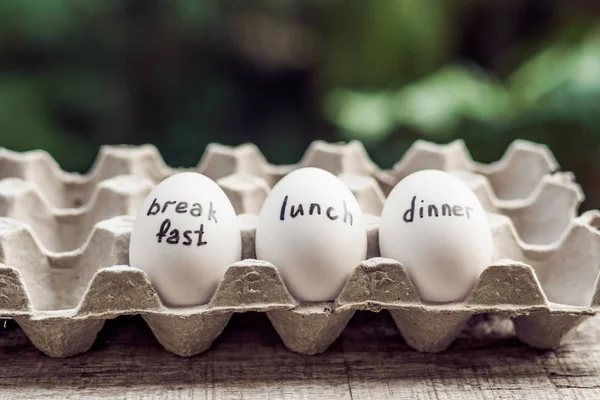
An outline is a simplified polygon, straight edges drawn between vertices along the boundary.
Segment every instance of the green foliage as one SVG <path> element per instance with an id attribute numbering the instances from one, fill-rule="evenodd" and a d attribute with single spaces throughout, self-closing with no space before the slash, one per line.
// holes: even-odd
<path id="1" fill-rule="evenodd" d="M 596 6 L 582 2 L 439 0 L 306 0 L 264 1 L 127 0 L 115 1 L 79 0 L 16 0 L 0 2 L 0 145 L 19 150 L 42 148 L 51 152 L 67 170 L 86 171 L 102 143 L 155 143 L 170 164 L 182 166 L 195 164 L 209 142 L 236 144 L 249 141 L 257 143 L 271 161 L 282 164 L 296 162 L 310 141 L 319 138 L 331 141 L 361 139 L 379 165 L 390 167 L 416 138 L 444 142 L 463 137 L 475 157 L 483 162 L 497 159 L 512 140 L 521 137 L 549 144 L 565 169 L 574 170 L 586 189 L 592 205 L 600 204 L 600 156 L 600 134 L 600 33 Z"/>
<path id="2" fill-rule="evenodd" d="M 571 125 L 571 140 L 576 143 L 596 146 L 599 140 L 597 128 L 600 122 L 600 31 L 593 30 L 579 43 L 568 45 L 555 45 L 542 50 L 510 75 L 505 82 L 500 82 L 487 72 L 468 65 L 445 67 L 434 74 L 393 91 L 373 92 L 360 92 L 339 89 L 330 93 L 326 101 L 325 114 L 331 122 L 347 133 L 349 137 L 360 137 L 367 141 L 382 142 L 388 135 L 392 135 L 400 128 L 418 132 L 423 138 L 436 141 L 447 141 L 459 137 L 478 143 L 482 139 L 489 140 L 492 132 L 508 141 L 515 137 L 533 135 L 536 128 L 551 126 L 566 134 L 565 125 Z M 560 142 L 559 133 L 553 135 L 548 132 L 547 137 L 540 137 L 540 141 L 552 144 L 554 137 Z"/>
<path id="3" fill-rule="evenodd" d="M 433 70 L 446 58 L 447 54 L 452 48 L 451 36 L 444 35 L 452 16 L 452 10 L 447 2 L 443 0 L 401 1 L 393 0 L 365 1 L 333 1 L 324 7 L 322 18 L 326 21 L 322 65 L 323 78 L 321 83 L 328 89 L 341 87 L 360 88 L 386 88 L 391 82 L 403 83 Z"/>

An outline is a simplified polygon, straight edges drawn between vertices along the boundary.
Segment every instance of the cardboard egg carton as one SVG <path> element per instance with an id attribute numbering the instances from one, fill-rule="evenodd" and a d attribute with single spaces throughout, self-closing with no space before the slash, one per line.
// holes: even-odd
<path id="1" fill-rule="evenodd" d="M 154 186 L 150 181 L 132 176 L 122 175 L 101 181 L 94 189 L 89 200 L 84 206 L 77 208 L 56 208 L 51 205 L 35 183 L 16 178 L 7 178 L 0 181 L 0 216 L 13 218 L 29 225 L 44 246 L 49 250 L 56 252 L 74 251 L 83 246 L 89 234 L 98 222 L 120 215 L 134 215 L 138 207 L 150 192 Z"/>
<path id="2" fill-rule="evenodd" d="M 0 181 L 0 209 L 7 218 L 0 219 L 0 317 L 15 319 L 38 349 L 53 357 L 64 357 L 88 351 L 107 318 L 140 313 L 164 348 L 186 357 L 207 350 L 235 312 L 264 311 L 288 348 L 308 355 L 324 351 L 338 337 L 356 310 L 389 311 L 408 345 L 422 351 L 441 351 L 448 347 L 473 315 L 489 312 L 512 317 L 518 338 L 532 346 L 551 349 L 560 345 L 569 332 L 600 309 L 600 290 L 598 286 L 600 239 L 600 213 L 592 211 L 575 218 L 576 211 L 563 209 L 567 201 L 543 194 L 545 185 L 557 188 L 555 193 L 576 193 L 574 204 L 581 200 L 581 193 L 569 174 L 551 174 L 556 168 L 544 147 L 528 144 L 513 145 L 499 162 L 485 166 L 455 155 L 462 142 L 441 146 L 418 142 L 392 171 L 381 171 L 371 162 L 360 144 L 334 145 L 315 142 L 298 165 L 276 167 L 268 164 L 255 146 L 247 145 L 234 148 L 210 145 L 196 169 L 217 180 L 235 206 L 242 231 L 243 261 L 230 266 L 210 303 L 199 307 L 165 308 L 143 271 L 127 266 L 129 238 L 134 217 L 112 215 L 132 213 L 138 200 L 156 183 L 173 173 L 152 146 L 105 148 L 89 174 L 84 176 L 64 173 L 43 151 L 21 154 L 4 151 L 0 156 L 0 175 L 7 179 Z M 480 185 L 496 207 L 489 217 L 494 237 L 495 262 L 485 270 L 466 301 L 447 304 L 423 303 L 401 263 L 378 257 L 378 216 L 390 186 L 411 168 L 441 168 L 460 175 L 475 188 Z M 353 190 L 367 216 L 368 260 L 357 265 L 336 301 L 324 303 L 298 303 L 288 292 L 275 266 L 255 259 L 254 244 L 255 217 L 271 186 L 289 171 L 307 165 L 318 166 L 337 174 Z M 513 185 L 498 181 L 497 174 L 509 176 L 515 162 L 524 169 Z M 516 229 L 519 224 L 532 230 L 526 236 Z M 507 193 L 521 193 L 521 198 L 501 197 Z M 32 173 L 45 170 L 45 180 Z M 77 227 L 70 231 L 62 218 Z M 51 236 L 66 230 L 60 240 Z M 531 210 L 513 214 L 505 210 Z M 544 217 L 552 214 L 556 225 Z M 77 208 L 60 207 L 77 203 Z M 532 152 L 521 152 L 530 145 Z M 123 173 L 134 176 L 119 177 Z"/>
<path id="3" fill-rule="evenodd" d="M 300 161 L 293 165 L 276 166 L 269 163 L 256 146 L 249 144 L 232 147 L 216 144 L 209 144 L 194 170 L 204 174 L 214 180 L 238 174 L 255 176 L 262 179 L 271 187 L 284 175 L 297 168 L 309 166 L 322 168 L 338 175 L 345 173 L 373 177 L 386 196 L 396 183 L 410 173 L 423 169 L 457 170 L 468 171 L 485 176 L 489 182 L 490 200 L 495 207 L 502 207 L 504 202 L 527 198 L 535 192 L 543 177 L 557 170 L 558 165 L 552 154 L 545 146 L 521 140 L 513 142 L 499 161 L 489 164 L 483 164 L 473 161 L 463 141 L 459 140 L 443 145 L 417 140 L 391 170 L 383 171 L 370 159 L 363 145 L 356 140 L 345 144 L 316 141 L 311 144 Z M 57 208 L 76 208 L 88 202 L 99 182 L 120 175 L 131 175 L 150 180 L 156 184 L 171 174 L 182 170 L 168 167 L 156 148 L 152 145 L 134 146 L 103 146 L 89 173 L 85 175 L 65 172 L 47 152 L 38 150 L 21 153 L 0 148 L 0 178 L 18 178 L 36 183 L 50 204 Z"/>
<path id="4" fill-rule="evenodd" d="M 499 161 L 489 164 L 484 164 L 473 161 L 463 141 L 458 140 L 444 146 L 417 140 L 397 164 L 389 171 L 383 171 L 370 159 L 363 145 L 357 141 L 341 144 L 316 141 L 310 145 L 300 162 L 294 165 L 276 166 L 269 164 L 256 146 L 249 144 L 232 147 L 214 144 L 208 146 L 194 170 L 216 180 L 229 197 L 237 213 L 258 213 L 269 190 L 282 176 L 297 168 L 308 166 L 323 168 L 339 176 L 351 189 L 367 214 L 379 215 L 387 194 L 405 176 L 420 169 L 433 168 L 455 173 L 468 184 L 488 211 L 508 215 L 513 219 L 517 231 L 527 243 L 547 244 L 558 240 L 576 214 L 584 196 L 570 173 L 554 173 L 558 168 L 558 164 L 546 146 L 520 140 L 513 142 Z M 57 220 L 61 219 L 56 210 L 67 208 L 72 212 L 95 213 L 87 205 L 92 202 L 98 187 L 104 180 L 121 175 L 129 175 L 145 181 L 131 185 L 145 186 L 147 181 L 154 185 L 172 174 L 184 170 L 167 167 L 156 147 L 149 145 L 137 146 L 103 146 L 89 174 L 83 175 L 64 172 L 49 154 L 41 150 L 20 153 L 0 148 L 0 178 L 16 178 L 30 182 L 39 188 L 39 197 L 47 199 L 45 207 L 53 210 Z M 116 181 L 123 183 L 110 185 L 113 189 L 128 193 L 132 190 L 125 181 Z M 561 215 L 548 215 L 541 206 L 550 202 L 556 203 L 554 209 Z M 133 215 L 137 204 L 135 200 L 127 213 Z M 0 211 L 0 216 L 12 216 L 16 213 Z M 546 229 L 537 229 L 545 218 Z M 117 215 L 115 210 L 111 215 L 106 213 L 105 218 Z M 50 249 L 60 249 L 49 244 Z"/>

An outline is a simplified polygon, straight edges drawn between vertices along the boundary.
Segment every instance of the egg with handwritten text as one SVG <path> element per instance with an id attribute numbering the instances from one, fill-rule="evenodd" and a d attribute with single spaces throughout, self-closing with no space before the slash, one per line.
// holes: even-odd
<path id="1" fill-rule="evenodd" d="M 164 303 L 173 306 L 185 306 L 205 304 L 210 300 L 228 267 L 241 258 L 241 236 L 234 208 L 223 191 L 214 181 L 203 175 L 192 172 L 177 173 L 166 179 L 156 186 L 146 199 L 136 217 L 131 235 L 129 254 L 131 266 L 144 270 Z"/>
<path id="2" fill-rule="evenodd" d="M 335 299 L 342 289 L 353 270 L 366 257 L 367 239 L 362 212 L 356 199 L 350 190 L 334 175 L 324 170 L 316 168 L 301 168 L 290 173 L 277 183 L 268 196 L 260 212 L 256 233 L 256 258 L 271 262 L 278 268 L 291 294 L 299 301 L 329 301 Z"/>
<path id="3" fill-rule="evenodd" d="M 485 211 L 475 195 L 463 182 L 446 172 L 435 170 L 423 170 L 409 175 L 397 184 L 388 196 L 381 214 L 379 233 L 379 243 L 381 256 L 399 261 L 404 265 L 423 300 L 435 302 L 449 302 L 462 300 L 469 294 L 481 273 L 492 260 L 493 254 L 493 244 L 491 232 Z"/>

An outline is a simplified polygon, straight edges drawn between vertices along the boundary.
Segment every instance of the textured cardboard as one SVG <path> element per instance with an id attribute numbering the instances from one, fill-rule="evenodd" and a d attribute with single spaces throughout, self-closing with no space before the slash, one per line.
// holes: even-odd
<path id="1" fill-rule="evenodd" d="M 314 142 L 297 165 L 271 166 L 253 144 L 234 148 L 218 145 L 210 145 L 195 169 L 216 180 L 234 204 L 242 231 L 243 259 L 229 268 L 209 304 L 195 307 L 165 308 L 143 271 L 127 266 L 129 238 L 136 209 L 154 184 L 177 171 L 166 166 L 155 147 L 104 147 L 89 175 L 66 174 L 49 155 L 40 151 L 20 153 L 0 150 L 0 244 L 0 317 L 15 319 L 38 349 L 53 357 L 66 357 L 89 350 L 106 319 L 129 314 L 141 314 L 161 344 L 170 352 L 187 357 L 207 350 L 235 312 L 265 312 L 287 348 L 310 355 L 323 352 L 336 340 L 356 310 L 389 311 L 406 342 L 416 350 L 437 352 L 446 349 L 473 315 L 487 313 L 511 317 L 520 340 L 534 347 L 557 348 L 572 330 L 600 309 L 599 261 L 600 257 L 600 213 L 594 210 L 577 217 L 577 209 L 584 196 L 570 173 L 554 173 L 559 166 L 545 147 L 517 140 L 499 161 L 488 165 L 473 162 L 461 140 L 444 146 L 418 141 L 390 171 L 381 171 L 368 157 L 361 143 L 337 144 Z M 404 267 L 399 262 L 379 257 L 378 223 L 385 196 L 397 181 L 409 173 L 422 168 L 439 168 L 456 174 L 472 188 L 487 209 L 494 237 L 495 261 L 483 273 L 465 301 L 447 304 L 422 303 Z M 318 166 L 339 175 L 357 197 L 365 213 L 368 236 L 368 259 L 357 266 L 336 301 L 325 303 L 298 303 L 289 293 L 275 266 L 255 259 L 254 234 L 258 212 L 269 190 L 282 176 L 300 166 Z"/>

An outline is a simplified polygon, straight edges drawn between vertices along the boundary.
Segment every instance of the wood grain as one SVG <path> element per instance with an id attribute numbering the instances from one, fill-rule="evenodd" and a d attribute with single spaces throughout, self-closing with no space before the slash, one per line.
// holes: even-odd
<path id="1" fill-rule="evenodd" d="M 348 327 L 326 353 L 315 356 L 304 356 L 286 350 L 265 315 L 253 313 L 235 316 L 208 352 L 192 358 L 180 358 L 162 349 L 140 317 L 123 317 L 107 322 L 91 352 L 68 359 L 51 359 L 38 352 L 15 323 L 9 320 L 0 333 L 0 354 L 3 364 L 0 376 L 0 399 L 87 398 L 133 399 L 142 398 L 181 399 L 222 399 L 233 398 L 256 399 L 445 399 L 468 398 L 495 399 L 600 399 L 600 317 L 590 319 L 580 327 L 568 344 L 556 351 L 543 351 L 530 348 L 513 339 L 510 321 L 489 317 L 478 317 L 450 350 L 437 354 L 415 352 L 404 343 L 387 312 L 378 313 L 358 312 Z"/>

